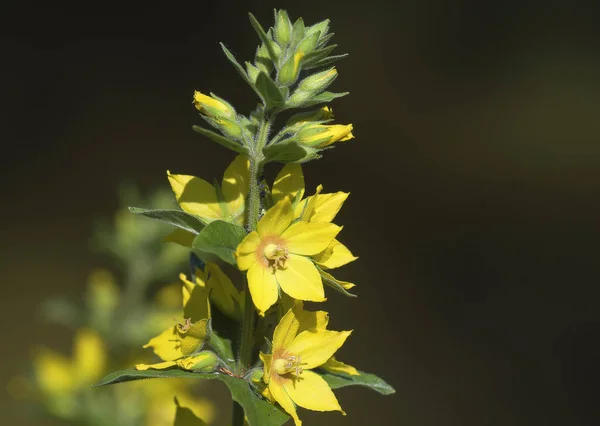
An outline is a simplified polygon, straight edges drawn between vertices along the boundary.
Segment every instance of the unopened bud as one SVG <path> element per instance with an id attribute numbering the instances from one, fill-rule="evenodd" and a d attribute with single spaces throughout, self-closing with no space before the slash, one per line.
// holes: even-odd
<path id="1" fill-rule="evenodd" d="M 281 68 L 278 74 L 277 79 L 279 83 L 283 85 L 288 86 L 296 82 L 298 76 L 301 69 L 301 62 L 304 55 L 302 53 L 298 52 L 287 59 L 287 60 Z"/>
<path id="2" fill-rule="evenodd" d="M 320 33 L 317 32 L 312 34 L 306 35 L 298 44 L 296 50 L 298 52 L 300 52 L 306 55 L 314 51 L 317 45 L 319 38 Z"/>
<path id="3" fill-rule="evenodd" d="M 182 368 L 186 370 L 194 371 L 199 372 L 212 372 L 217 366 L 219 362 L 219 359 L 216 354 L 211 351 L 206 350 L 198 353 L 198 354 L 182 358 L 176 361 L 177 365 Z"/>
<path id="4" fill-rule="evenodd" d="M 228 118 L 230 119 L 235 118 L 236 113 L 234 108 L 230 104 L 214 95 L 208 96 L 196 90 L 194 93 L 193 105 L 203 114 L 212 118 Z"/>
<path id="5" fill-rule="evenodd" d="M 291 30 L 291 23 L 288 16 L 287 12 L 284 10 L 280 10 L 276 13 L 275 22 L 275 26 L 274 31 L 275 35 L 275 39 L 279 45 L 283 46 L 287 46 L 290 40 Z"/>
<path id="6" fill-rule="evenodd" d="M 352 124 L 346 125 L 340 125 L 308 124 L 301 128 L 299 132 L 296 134 L 295 138 L 299 143 L 313 147 L 320 148 L 327 146 L 339 141 L 346 141 L 353 138 L 352 130 L 353 128 Z"/>

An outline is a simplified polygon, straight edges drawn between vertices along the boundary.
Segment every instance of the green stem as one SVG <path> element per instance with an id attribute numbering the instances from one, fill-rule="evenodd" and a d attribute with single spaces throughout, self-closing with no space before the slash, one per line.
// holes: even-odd
<path id="1" fill-rule="evenodd" d="M 249 156 L 250 164 L 250 171 L 249 188 L 247 205 L 248 231 L 256 231 L 261 208 L 260 191 L 259 185 L 264 157 L 262 153 L 262 149 L 266 144 L 271 124 L 271 120 L 262 119 L 256 137 L 254 146 L 250 150 Z M 253 353 L 254 343 L 254 330 L 256 318 L 255 310 L 249 289 L 247 280 L 244 280 L 244 287 L 245 295 L 243 320 L 241 326 L 241 339 L 238 363 L 238 374 L 250 367 L 256 355 Z M 233 404 L 233 426 L 243 426 L 244 422 L 244 411 L 235 401 Z"/>

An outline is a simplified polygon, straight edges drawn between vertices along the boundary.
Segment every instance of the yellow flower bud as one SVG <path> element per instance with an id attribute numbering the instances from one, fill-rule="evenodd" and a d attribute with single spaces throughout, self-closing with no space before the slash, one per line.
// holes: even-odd
<path id="1" fill-rule="evenodd" d="M 322 148 L 340 141 L 346 141 L 353 138 L 352 130 L 353 128 L 352 124 L 346 125 L 338 125 L 308 124 L 303 127 L 298 133 L 295 138 L 301 143 L 313 147 Z"/>
<path id="2" fill-rule="evenodd" d="M 234 108 L 229 104 L 223 100 L 216 98 L 214 95 L 208 96 L 196 90 L 194 93 L 193 105 L 203 114 L 212 118 L 224 118 L 233 119 L 236 115 Z"/>

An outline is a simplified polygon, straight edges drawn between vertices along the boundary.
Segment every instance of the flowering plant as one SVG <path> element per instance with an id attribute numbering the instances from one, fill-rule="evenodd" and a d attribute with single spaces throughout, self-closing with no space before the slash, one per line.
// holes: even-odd
<path id="1" fill-rule="evenodd" d="M 352 332 L 328 330 L 328 312 L 305 310 L 304 302 L 325 302 L 329 287 L 351 298 L 354 284 L 336 279 L 329 271 L 357 259 L 338 238 L 342 228 L 332 222 L 349 194 L 343 192 L 323 193 L 322 185 L 307 197 L 301 164 L 319 158 L 336 143 L 353 139 L 352 125 L 333 124 L 332 109 L 322 105 L 346 94 L 327 91 L 338 74 L 332 64 L 347 55 L 331 55 L 337 45 L 330 45 L 329 19 L 307 27 L 301 18 L 292 23 L 284 10 L 275 10 L 275 24 L 266 31 L 250 13 L 250 21 L 260 40 L 254 60 L 241 65 L 230 51 L 222 44 L 226 57 L 259 98 L 260 104 L 247 116 L 239 113 L 230 103 L 215 94 L 193 93 L 193 104 L 210 128 L 194 125 L 194 130 L 238 154 L 225 171 L 222 181 L 212 184 L 196 176 L 166 172 L 180 209 L 151 209 L 131 208 L 131 212 L 167 223 L 176 228 L 166 239 L 189 248 L 193 267 L 190 275 L 181 274 L 182 315 L 157 336 L 150 338 L 145 347 L 152 348 L 159 360 L 107 375 L 98 385 L 148 378 L 186 377 L 222 381 L 228 386 L 234 402 L 233 426 L 279 426 L 292 419 L 297 426 L 302 424 L 296 407 L 319 411 L 343 411 L 332 390 L 343 386 L 362 385 L 386 395 L 395 391 L 381 379 L 337 360 L 336 354 Z M 177 401 L 176 425 L 200 425 L 205 423 Z M 264 168 L 271 163 L 285 163 L 270 186 L 262 177 Z M 237 287 L 229 276 L 240 271 L 243 285 Z M 277 119 L 288 115 L 284 124 L 277 127 Z"/>

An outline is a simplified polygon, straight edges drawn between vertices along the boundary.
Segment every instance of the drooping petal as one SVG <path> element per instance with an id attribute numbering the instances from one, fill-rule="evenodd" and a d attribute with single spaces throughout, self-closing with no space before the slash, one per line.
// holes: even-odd
<path id="1" fill-rule="evenodd" d="M 355 368 L 340 361 L 339 361 L 334 357 L 332 357 L 324 364 L 319 367 L 331 373 L 344 373 L 350 375 L 359 375 L 359 373 Z"/>
<path id="2" fill-rule="evenodd" d="M 260 263 L 256 263 L 248 269 L 247 277 L 249 288 L 253 302 L 262 315 L 275 303 L 277 302 L 278 296 L 278 285 L 275 276 L 269 268 L 265 268 Z"/>
<path id="3" fill-rule="evenodd" d="M 297 314 L 299 311 L 292 308 L 282 317 L 275 329 L 273 335 L 272 347 L 273 353 L 277 353 L 282 349 L 286 348 L 293 340 L 297 334 L 300 323 L 297 318 Z"/>
<path id="4" fill-rule="evenodd" d="M 341 208 L 343 204 L 349 195 L 349 193 L 339 192 L 334 193 L 317 194 L 312 197 L 315 197 L 314 207 L 309 218 L 306 220 L 313 222 L 331 222 L 335 217 Z"/>
<path id="5" fill-rule="evenodd" d="M 315 411 L 339 411 L 343 412 L 332 390 L 322 377 L 311 371 L 305 371 L 296 379 L 283 381 L 284 388 L 288 395 L 298 406 Z"/>
<path id="6" fill-rule="evenodd" d="M 222 183 L 222 192 L 229 209 L 229 213 L 233 223 L 243 224 L 245 209 L 245 199 L 248 193 L 249 183 L 249 161 L 246 155 L 238 155 L 232 162 L 225 171 Z"/>
<path id="7" fill-rule="evenodd" d="M 97 333 L 90 329 L 82 329 L 77 332 L 74 341 L 74 366 L 78 383 L 82 385 L 92 384 L 103 375 L 107 360 L 105 344 Z"/>
<path id="8" fill-rule="evenodd" d="M 254 231 L 245 236 L 244 238 L 238 246 L 235 254 L 238 268 L 243 271 L 248 269 L 258 261 L 256 252 L 258 248 L 262 241 L 258 233 Z"/>
<path id="9" fill-rule="evenodd" d="M 177 331 L 180 342 L 181 353 L 185 356 L 187 356 L 193 353 L 203 345 L 204 341 L 208 334 L 208 319 L 203 319 L 192 324 L 186 331 L 182 332 L 180 329 Z"/>
<path id="10" fill-rule="evenodd" d="M 278 236 L 289 227 L 293 219 L 293 212 L 290 201 L 286 198 L 276 204 L 265 213 L 258 223 L 257 230 L 261 238 L 268 236 Z"/>
<path id="11" fill-rule="evenodd" d="M 287 348 L 289 352 L 301 358 L 302 365 L 306 369 L 311 369 L 319 366 L 327 362 L 343 344 L 347 338 L 351 333 L 351 331 L 344 331 L 340 332 L 327 330 L 316 330 L 312 331 L 308 330 L 298 334 L 294 340 Z"/>
<path id="12" fill-rule="evenodd" d="M 174 361 L 166 361 L 162 362 L 153 364 L 136 364 L 135 367 L 136 370 L 145 371 L 149 369 L 153 369 L 158 370 L 166 369 L 174 366 L 178 364 Z"/>
<path id="13" fill-rule="evenodd" d="M 302 422 L 299 418 L 297 414 L 295 406 L 292 400 L 288 394 L 285 390 L 282 381 L 288 380 L 291 381 L 291 379 L 282 378 L 279 380 L 271 380 L 268 387 L 271 395 L 280 405 L 294 420 L 295 426 L 301 426 Z"/>
<path id="14" fill-rule="evenodd" d="M 284 269 L 277 270 L 275 274 L 278 283 L 284 292 L 293 298 L 301 300 L 320 302 L 325 300 L 323 284 L 318 271 L 310 259 L 294 254 L 290 254 Z"/>
<path id="15" fill-rule="evenodd" d="M 169 328 L 157 336 L 151 339 L 147 344 L 143 346 L 145 348 L 152 347 L 155 354 L 165 361 L 171 361 L 179 358 L 183 355 L 180 346 L 179 337 L 175 326 Z"/>
<path id="16" fill-rule="evenodd" d="M 359 258 L 354 256 L 346 246 L 337 240 L 335 238 L 327 248 L 318 254 L 311 256 L 316 263 L 323 268 L 328 269 L 333 269 L 345 265 Z"/>
<path id="17" fill-rule="evenodd" d="M 300 221 L 293 224 L 282 233 L 281 237 L 285 242 L 290 253 L 305 255 L 315 255 L 326 249 L 342 228 L 332 223 L 313 223 Z"/>
<path id="18" fill-rule="evenodd" d="M 207 263 L 206 267 L 208 274 L 207 288 L 210 293 L 210 297 L 223 313 L 234 318 L 239 317 L 241 313 L 242 300 L 239 292 L 228 277 L 217 264 L 211 263 Z"/>
<path id="19" fill-rule="evenodd" d="M 291 202 L 295 198 L 297 193 L 301 192 L 300 198 L 304 191 L 305 186 L 304 182 L 304 178 L 301 165 L 296 163 L 287 163 L 278 174 L 274 182 L 271 193 L 273 198 L 273 202 L 276 203 L 280 201 L 285 197 Z"/>
<path id="20" fill-rule="evenodd" d="M 186 303 L 184 301 L 184 318 L 189 318 L 193 323 L 204 319 L 210 318 L 210 307 L 208 299 L 208 294 L 205 288 L 195 284 Z"/>
<path id="21" fill-rule="evenodd" d="M 214 187 L 209 183 L 199 178 L 188 175 L 177 175 L 167 172 L 169 181 L 178 202 L 182 209 L 187 212 L 201 217 L 211 221 L 222 217 L 222 212 L 216 194 Z"/>

